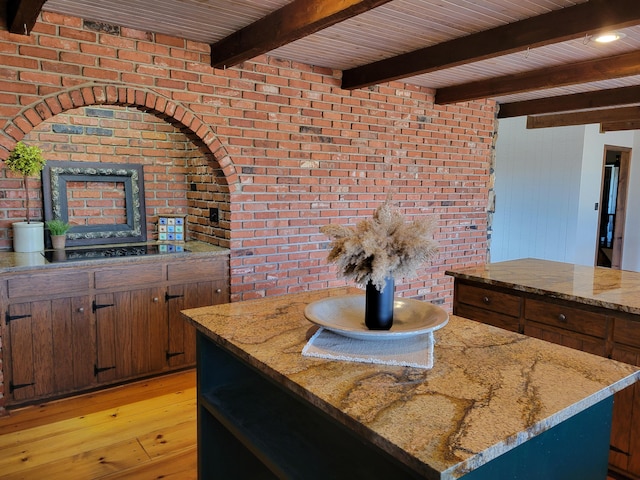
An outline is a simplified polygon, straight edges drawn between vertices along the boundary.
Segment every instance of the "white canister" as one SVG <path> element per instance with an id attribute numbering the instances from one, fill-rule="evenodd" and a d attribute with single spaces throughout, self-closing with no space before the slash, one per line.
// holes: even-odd
<path id="1" fill-rule="evenodd" d="M 44 222 L 16 222 L 12 224 L 13 228 L 13 246 L 15 252 L 38 252 L 44 250 Z"/>

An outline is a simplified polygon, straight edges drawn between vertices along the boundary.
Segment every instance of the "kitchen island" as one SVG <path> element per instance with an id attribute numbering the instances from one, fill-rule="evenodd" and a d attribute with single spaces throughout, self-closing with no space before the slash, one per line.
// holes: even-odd
<path id="1" fill-rule="evenodd" d="M 446 273 L 455 278 L 454 293 L 454 313 L 458 315 L 605 357 L 640 366 L 640 273 L 601 267 L 594 267 L 528 258 L 475 266 Z M 610 469 L 628 477 L 640 480 L 640 383 L 615 394 L 610 450 Z"/>
<path id="2" fill-rule="evenodd" d="M 435 332 L 434 367 L 430 369 L 345 362 L 303 357 L 301 351 L 316 328 L 303 316 L 306 305 L 319 299 L 359 292 L 353 289 L 338 288 L 186 310 L 182 313 L 198 330 L 198 461 L 200 478 L 410 478 L 479 480 L 492 478 L 602 479 L 606 476 L 612 394 L 639 380 L 638 368 L 451 315 L 447 326 Z"/>

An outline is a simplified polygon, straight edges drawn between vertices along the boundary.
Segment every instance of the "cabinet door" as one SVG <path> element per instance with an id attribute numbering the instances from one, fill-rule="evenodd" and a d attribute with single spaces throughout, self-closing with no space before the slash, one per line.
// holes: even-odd
<path id="1" fill-rule="evenodd" d="M 640 476 L 640 383 L 635 384 L 615 394 L 612 425 L 610 464 L 614 465 L 620 469 L 636 476 Z M 614 346 L 612 353 L 612 359 L 640 366 L 640 349 L 630 347 Z"/>
<path id="2" fill-rule="evenodd" d="M 200 282 L 181 285 L 175 285 L 168 287 L 166 298 L 168 310 L 169 328 L 169 349 L 166 356 L 168 363 L 171 367 L 176 367 L 190 365 L 195 365 L 196 360 L 195 341 L 195 328 L 182 318 L 181 310 L 200 307 L 228 302 L 228 294 L 227 279 Z"/>
<path id="3" fill-rule="evenodd" d="M 168 335 L 167 317 L 163 299 L 164 289 L 157 287 L 152 288 L 96 295 L 93 308 L 96 314 L 96 334 L 97 356 L 95 373 L 100 384 L 162 371 L 166 364 L 165 357 L 167 349 Z"/>
<path id="4" fill-rule="evenodd" d="M 94 339 L 94 325 L 88 296 L 83 296 L 8 305 L 7 320 L 7 342 L 9 353 L 9 396 L 8 403 L 24 403 L 32 400 L 49 397 L 82 389 L 94 383 L 93 368 L 93 361 L 95 349 Z"/>

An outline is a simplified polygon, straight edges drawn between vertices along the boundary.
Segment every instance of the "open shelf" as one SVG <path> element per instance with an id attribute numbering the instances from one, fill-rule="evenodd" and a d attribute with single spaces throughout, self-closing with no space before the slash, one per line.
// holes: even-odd
<path id="1" fill-rule="evenodd" d="M 367 479 L 378 478 L 409 479 L 420 478 L 379 448 L 365 442 L 316 408 L 286 392 L 269 379 L 204 338 L 199 339 L 199 459 L 200 479 L 223 473 L 239 478 Z"/>

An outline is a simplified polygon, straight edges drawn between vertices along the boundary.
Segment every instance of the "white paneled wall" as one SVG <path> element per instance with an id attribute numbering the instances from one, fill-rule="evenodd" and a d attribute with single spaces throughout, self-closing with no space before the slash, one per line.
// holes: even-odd
<path id="1" fill-rule="evenodd" d="M 567 127 L 548 129 L 526 130 L 526 117 L 500 120 L 496 150 L 495 178 L 496 210 L 493 221 L 493 233 L 491 245 L 491 262 L 528 257 L 570 262 L 574 262 L 576 226 L 580 188 L 580 177 L 584 131 L 584 127 Z"/>
<path id="2" fill-rule="evenodd" d="M 640 271 L 640 132 L 636 132 L 634 136 L 632 159 L 631 160 L 630 185 L 627 203 L 627 220 L 625 228 L 625 238 L 623 258 L 623 269 L 635 271 Z"/>
<path id="3" fill-rule="evenodd" d="M 640 159 L 640 131 L 630 131 L 601 134 L 597 125 L 526 130 L 526 117 L 500 120 L 496 147 L 495 186 L 496 201 L 491 248 L 491 262 L 530 257 L 587 265 L 594 265 L 597 235 L 598 219 L 595 203 L 600 201 L 602 165 L 605 146 L 632 147 L 630 190 L 629 192 L 622 269 L 640 271 Z"/>

